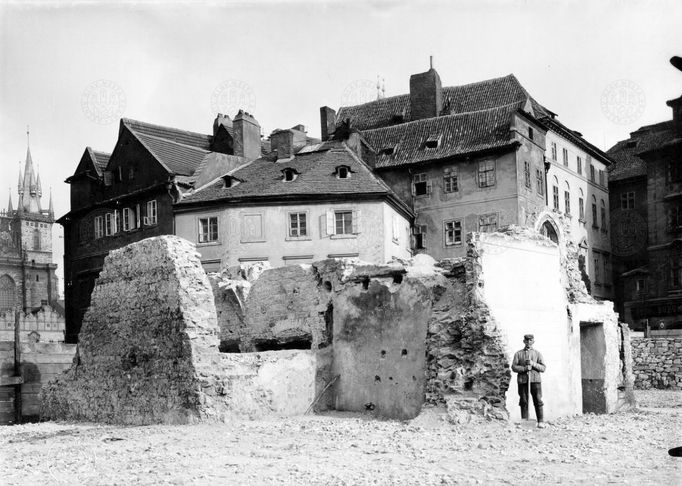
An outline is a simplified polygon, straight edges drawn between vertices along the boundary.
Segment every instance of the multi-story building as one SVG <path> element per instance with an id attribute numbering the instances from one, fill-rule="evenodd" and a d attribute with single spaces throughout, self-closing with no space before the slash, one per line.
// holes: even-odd
<path id="1" fill-rule="evenodd" d="M 592 296 L 598 299 L 614 299 L 611 275 L 611 246 L 609 216 L 608 168 L 612 161 L 600 150 L 585 140 L 580 133 L 570 130 L 558 121 L 553 114 L 540 119 L 548 129 L 546 137 L 547 152 L 546 159 L 550 163 L 547 175 L 547 199 L 549 210 L 563 214 L 569 228 L 571 240 L 578 244 L 581 269 L 589 275 L 586 284 Z"/>
<path id="2" fill-rule="evenodd" d="M 214 123 L 212 136 L 126 119 L 121 119 L 117 143 L 111 154 L 86 149 L 73 175 L 65 181 L 71 185 L 71 209 L 57 221 L 64 226 L 65 248 L 65 301 L 67 342 L 76 342 L 84 314 L 90 304 L 90 295 L 108 252 L 147 237 L 174 233 L 172 204 L 180 199 L 182 193 L 199 186 L 245 162 L 261 156 L 261 137 L 259 124 L 250 114 L 240 111 L 234 120 L 219 114 Z"/>
<path id="3" fill-rule="evenodd" d="M 182 199 L 175 207 L 176 234 L 196 244 L 206 271 L 215 271 L 220 268 L 264 262 L 274 266 L 308 263 L 328 258 L 352 258 L 373 263 L 386 263 L 394 258 L 410 258 L 410 229 L 413 213 L 381 179 L 377 177 L 345 142 L 331 141 L 307 146 L 300 130 L 278 130 L 270 136 L 273 153 L 227 173 Z"/>
<path id="4" fill-rule="evenodd" d="M 55 307 L 58 299 L 58 287 L 55 272 L 57 265 L 52 262 L 52 226 L 54 222 L 54 213 L 51 194 L 48 208 L 44 209 L 41 202 L 42 192 L 40 176 L 34 168 L 30 148 L 28 148 L 25 162 L 23 176 L 20 171 L 17 188 L 18 192 L 18 204 L 15 210 L 10 196 L 7 210 L 0 211 L 0 313 L 5 313 L 19 309 L 26 313 L 38 310 L 46 305 Z"/>
<path id="5" fill-rule="evenodd" d="M 381 99 L 360 105 L 340 108 L 338 114 L 328 107 L 321 107 L 322 139 L 339 138 L 357 130 L 370 148 L 361 155 L 415 213 L 413 245 L 415 251 L 428 253 L 437 259 L 464 256 L 466 234 L 475 231 L 492 231 L 511 224 L 534 227 L 556 241 L 567 237 L 584 248 L 584 263 L 596 298 L 610 297 L 608 218 L 608 202 L 605 170 L 610 161 L 605 154 L 559 122 L 555 114 L 534 100 L 513 75 L 460 86 L 442 87 L 438 73 L 432 68 L 427 72 L 410 76 L 410 93 Z M 561 162 L 551 160 L 552 149 L 565 151 L 573 167 L 568 168 Z M 559 219 L 570 220 L 568 235 Z"/>
<path id="6" fill-rule="evenodd" d="M 682 96 L 667 102 L 673 112 L 672 120 L 645 126 L 630 134 L 630 138 L 619 142 L 607 152 L 616 163 L 610 169 L 609 185 L 612 211 L 612 243 L 614 251 L 614 280 L 616 288 L 616 305 L 622 319 L 636 329 L 643 329 L 648 324 L 652 328 L 682 327 Z"/>

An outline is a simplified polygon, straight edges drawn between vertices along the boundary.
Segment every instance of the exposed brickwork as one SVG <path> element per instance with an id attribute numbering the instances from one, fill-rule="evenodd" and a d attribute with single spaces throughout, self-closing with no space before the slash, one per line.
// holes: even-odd
<path id="1" fill-rule="evenodd" d="M 632 347 L 633 367 L 636 389 L 647 389 L 652 388 L 682 390 L 682 337 L 666 337 L 644 338 L 638 337 L 631 340 Z"/>

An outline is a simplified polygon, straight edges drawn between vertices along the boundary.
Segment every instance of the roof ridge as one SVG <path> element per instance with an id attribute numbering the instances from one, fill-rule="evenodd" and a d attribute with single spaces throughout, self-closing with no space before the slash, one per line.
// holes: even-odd
<path id="1" fill-rule="evenodd" d="M 174 173 L 161 159 L 148 145 L 148 144 L 139 137 L 139 134 L 128 125 L 124 123 L 124 124 L 131 134 L 137 139 L 139 143 L 141 143 L 160 165 L 170 174 Z"/>
<path id="2" fill-rule="evenodd" d="M 125 124 L 135 123 L 151 127 L 164 129 L 192 135 L 197 135 L 203 137 L 210 138 L 210 135 L 178 128 L 161 125 L 128 118 L 122 118 L 121 121 Z"/>

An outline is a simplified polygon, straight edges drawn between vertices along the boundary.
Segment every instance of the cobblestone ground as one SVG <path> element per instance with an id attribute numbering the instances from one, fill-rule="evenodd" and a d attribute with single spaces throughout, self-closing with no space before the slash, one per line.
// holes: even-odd
<path id="1" fill-rule="evenodd" d="M 533 424 L 493 423 L 451 425 L 432 411 L 411 422 L 377 421 L 361 415 L 333 413 L 327 415 L 213 425 L 124 427 L 61 423 L 30 424 L 0 428 L 0 481 L 3 485 L 26 484 L 240 484 L 266 485 L 279 484 L 361 485 L 526 484 L 602 484 L 667 485 L 682 484 L 682 459 L 668 456 L 668 448 L 682 445 L 682 392 L 638 391 L 641 409 L 614 415 L 587 415 L 556 420 L 547 429 L 532 428 Z"/>

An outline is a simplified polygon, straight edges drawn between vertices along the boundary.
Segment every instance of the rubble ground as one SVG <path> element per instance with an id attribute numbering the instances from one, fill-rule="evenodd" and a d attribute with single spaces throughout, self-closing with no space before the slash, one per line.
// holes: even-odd
<path id="1" fill-rule="evenodd" d="M 682 392 L 650 390 L 636 392 L 642 408 L 613 415 L 586 415 L 554 420 L 547 429 L 535 429 L 533 421 L 522 423 L 486 422 L 452 426 L 433 408 L 411 421 L 380 421 L 361 414 L 338 413 L 256 421 L 235 421 L 223 424 L 128 426 L 48 422 L 0 427 L 0 476 L 4 485 L 33 484 L 303 484 L 337 485 L 550 484 L 607 484 L 664 485 L 681 484 L 682 458 L 669 457 L 667 449 L 682 445 Z"/>

